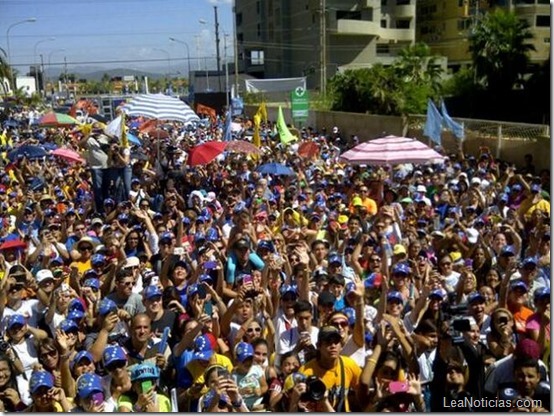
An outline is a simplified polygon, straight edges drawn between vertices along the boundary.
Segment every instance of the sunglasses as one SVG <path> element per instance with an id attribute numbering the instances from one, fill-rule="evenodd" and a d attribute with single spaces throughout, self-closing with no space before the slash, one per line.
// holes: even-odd
<path id="1" fill-rule="evenodd" d="M 257 332 L 259 333 L 261 332 L 261 328 L 260 327 L 256 327 L 254 328 L 248 328 L 246 332 L 249 333 Z"/>
<path id="2" fill-rule="evenodd" d="M 40 354 L 40 358 L 43 359 L 50 357 L 55 357 L 58 355 L 58 351 L 56 350 L 50 350 L 52 351 L 47 351 Z"/>
<path id="3" fill-rule="evenodd" d="M 449 266 L 453 264 L 450 262 L 443 262 L 439 264 L 443 266 Z"/>
<path id="4" fill-rule="evenodd" d="M 79 251 L 83 252 L 86 251 L 92 251 L 93 249 L 93 247 L 91 246 L 81 246 L 80 248 L 79 246 Z"/>
<path id="5" fill-rule="evenodd" d="M 128 282 L 119 282 L 119 284 L 126 286 L 133 286 L 134 282 L 130 281 L 126 281 Z"/>
<path id="6" fill-rule="evenodd" d="M 331 325 L 337 327 L 345 328 L 349 325 L 347 321 L 342 320 L 340 321 L 331 322 Z"/>

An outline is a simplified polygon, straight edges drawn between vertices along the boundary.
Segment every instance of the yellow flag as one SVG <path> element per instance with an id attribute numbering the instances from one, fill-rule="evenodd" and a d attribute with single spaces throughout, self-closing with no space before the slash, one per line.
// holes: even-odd
<path id="1" fill-rule="evenodd" d="M 261 121 L 261 117 L 260 114 L 256 113 L 253 118 L 254 124 L 254 132 L 252 141 L 255 146 L 259 148 L 261 147 L 260 126 Z M 257 160 L 258 156 L 259 155 L 252 155 L 253 160 Z"/>
<path id="2" fill-rule="evenodd" d="M 277 130 L 280 137 L 280 140 L 282 144 L 286 145 L 299 139 L 291 133 L 288 128 L 286 124 L 281 106 L 279 108 L 277 122 Z"/>
<path id="3" fill-rule="evenodd" d="M 256 114 L 260 116 L 260 119 L 264 121 L 264 123 L 266 123 L 268 122 L 268 118 L 266 105 L 265 102 L 262 102 L 259 107 L 256 113 Z"/>
<path id="4" fill-rule="evenodd" d="M 120 139 L 121 145 L 124 147 L 129 147 L 129 143 L 128 141 L 126 128 L 125 121 L 125 114 L 122 110 L 121 115 Z"/>

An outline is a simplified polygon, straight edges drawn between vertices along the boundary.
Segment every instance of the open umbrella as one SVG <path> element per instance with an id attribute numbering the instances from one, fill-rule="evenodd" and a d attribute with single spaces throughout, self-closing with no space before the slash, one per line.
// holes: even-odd
<path id="1" fill-rule="evenodd" d="M 227 151 L 239 153 L 256 154 L 260 154 L 261 150 L 256 146 L 248 141 L 239 140 L 228 141 L 225 150 Z"/>
<path id="2" fill-rule="evenodd" d="M 140 146 L 142 145 L 142 143 L 140 139 L 138 137 L 131 133 L 127 133 L 127 138 L 130 143 Z"/>
<path id="3" fill-rule="evenodd" d="M 162 94 L 142 94 L 136 96 L 123 106 L 123 110 L 130 116 L 143 116 L 154 119 L 161 120 L 167 120 L 180 121 L 184 123 L 198 122 L 199 118 L 189 106 L 179 99 Z"/>
<path id="4" fill-rule="evenodd" d="M 93 121 L 98 121 L 102 123 L 107 124 L 108 123 L 108 119 L 105 117 L 99 114 L 89 114 L 88 118 L 95 120 Z"/>
<path id="5" fill-rule="evenodd" d="M 39 126 L 46 127 L 61 127 L 72 126 L 80 124 L 79 121 L 68 115 L 60 113 L 51 112 L 46 114 L 39 119 Z"/>
<path id="6" fill-rule="evenodd" d="M 299 145 L 298 150 L 297 152 L 299 156 L 306 158 L 312 158 L 318 154 L 319 152 L 319 148 L 318 144 L 312 141 L 305 141 Z"/>
<path id="7" fill-rule="evenodd" d="M 73 162 L 84 163 L 85 161 L 76 151 L 66 148 L 59 148 L 51 152 L 52 156 L 53 155 L 64 159 L 68 161 Z"/>
<path id="8" fill-rule="evenodd" d="M 211 141 L 196 146 L 189 150 L 187 162 L 188 166 L 193 166 L 206 164 L 212 161 L 225 150 L 228 142 L 219 142 Z"/>
<path id="9" fill-rule="evenodd" d="M 41 147 L 33 145 L 23 145 L 14 149 L 8 153 L 8 159 L 12 162 L 16 160 L 20 157 L 25 157 L 29 159 L 36 159 L 41 158 L 47 156 L 46 151 Z"/>
<path id="10" fill-rule="evenodd" d="M 416 164 L 431 163 L 444 163 L 444 158 L 442 155 L 416 139 L 394 136 L 387 136 L 385 137 L 372 140 L 362 143 L 347 151 L 340 155 L 340 159 L 351 164 L 357 164 L 378 165 L 412 163 Z"/>
<path id="11" fill-rule="evenodd" d="M 272 163 L 268 163 L 261 165 L 256 169 L 258 173 L 273 175 L 277 175 L 292 176 L 296 173 L 289 167 L 285 165 L 278 163 L 274 162 Z"/>

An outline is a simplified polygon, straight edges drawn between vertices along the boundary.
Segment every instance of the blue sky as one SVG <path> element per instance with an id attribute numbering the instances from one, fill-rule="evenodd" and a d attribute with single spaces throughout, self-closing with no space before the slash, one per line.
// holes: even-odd
<path id="1" fill-rule="evenodd" d="M 215 69 L 215 31 L 213 6 L 217 4 L 220 33 L 220 52 L 223 61 L 224 52 L 223 33 L 229 33 L 227 50 L 228 60 L 232 60 L 233 50 L 232 44 L 233 34 L 232 0 L 0 0 L 0 47 L 7 51 L 7 30 L 10 25 L 29 18 L 36 18 L 36 22 L 20 24 L 12 27 L 9 34 L 11 62 L 21 72 L 28 72 L 28 66 L 35 62 L 35 47 L 39 63 L 41 53 L 46 67 L 49 61 L 60 69 L 65 57 L 70 72 L 72 67 L 109 68 L 127 68 L 147 71 L 152 70 L 187 73 L 186 47 L 182 44 L 170 41 L 169 36 L 188 43 L 191 60 L 191 69 L 205 69 L 206 61 L 210 69 Z"/>

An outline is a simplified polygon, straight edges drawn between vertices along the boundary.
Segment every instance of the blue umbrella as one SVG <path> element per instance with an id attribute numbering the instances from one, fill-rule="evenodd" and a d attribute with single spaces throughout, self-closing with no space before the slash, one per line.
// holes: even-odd
<path id="1" fill-rule="evenodd" d="M 279 175 L 292 176 L 296 173 L 289 167 L 285 165 L 278 163 L 268 163 L 263 165 L 262 165 L 257 168 L 257 172 L 264 174 L 275 175 Z"/>
<path id="2" fill-rule="evenodd" d="M 23 145 L 16 148 L 8 153 L 8 159 L 12 162 L 16 160 L 20 157 L 24 156 L 29 159 L 36 159 L 41 158 L 47 156 L 46 151 L 42 147 L 31 145 Z"/>
<path id="3" fill-rule="evenodd" d="M 136 145 L 141 146 L 142 144 L 141 140 L 136 136 L 130 133 L 127 133 L 127 138 L 129 142 Z"/>

